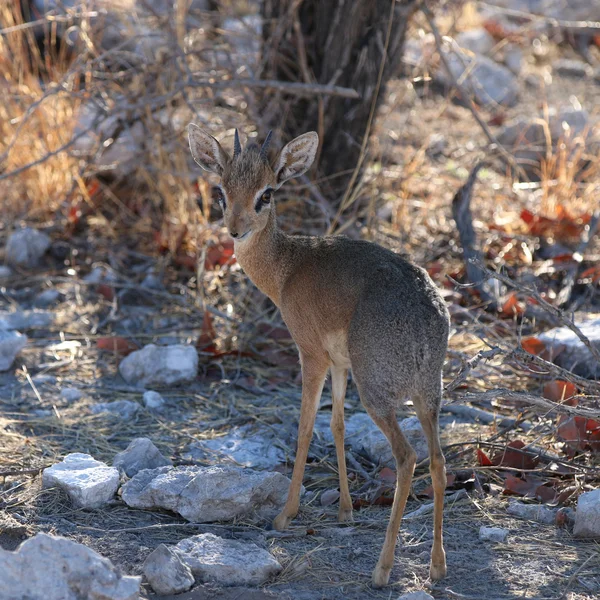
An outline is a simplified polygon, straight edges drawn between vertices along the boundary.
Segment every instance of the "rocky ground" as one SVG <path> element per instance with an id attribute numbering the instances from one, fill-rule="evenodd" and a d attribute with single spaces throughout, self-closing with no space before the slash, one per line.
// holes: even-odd
<path id="1" fill-rule="evenodd" d="M 597 47 L 586 47 L 593 64 L 587 64 L 572 45 L 547 33 L 546 22 L 485 15 L 455 39 L 464 50 L 445 48 L 452 76 L 441 69 L 434 37 L 413 32 L 406 66 L 415 77 L 392 82 L 373 141 L 374 163 L 367 187 L 377 196 L 376 215 L 348 221 L 347 234 L 370 237 L 413 256 L 442 288 L 452 314 L 453 334 L 444 375 L 447 390 L 440 424 L 449 473 L 445 518 L 448 577 L 433 585 L 428 578 L 432 528 L 426 447 L 410 403 L 399 419 L 420 460 L 401 530 L 390 588 L 373 590 L 369 579 L 383 540 L 393 488 L 394 466 L 386 441 L 363 411 L 355 388 L 350 384 L 346 401 L 348 471 L 355 510 L 353 524 L 337 524 L 337 463 L 329 427 L 331 396 L 326 386 L 307 467 L 301 511 L 288 532 L 274 532 L 269 525 L 285 497 L 294 456 L 300 399 L 299 371 L 294 346 L 277 312 L 246 281 L 217 222 L 212 224 L 198 269 L 172 250 L 161 253 L 144 237 L 109 236 L 100 217 L 66 231 L 63 222 L 0 230 L 0 425 L 0 573 L 0 598 L 47 597 L 51 581 L 57 597 L 300 600 L 467 598 L 592 599 L 600 594 L 598 456 L 598 362 L 572 331 L 543 312 L 530 313 L 530 293 L 496 284 L 500 304 L 496 313 L 483 310 L 478 297 L 446 279 L 463 279 L 462 257 L 450 211 L 450 200 L 487 143 L 469 108 L 439 94 L 456 77 L 469 86 L 493 135 L 513 153 L 517 163 L 482 170 L 473 213 L 483 252 L 490 264 L 503 265 L 519 286 L 535 283 L 551 301 L 562 290 L 586 222 L 598 205 L 594 155 L 598 104 Z M 576 322 L 596 347 L 600 347 L 597 267 L 600 249 L 597 238 L 584 248 L 573 293 Z M 294 231 L 306 224 L 286 196 L 287 228 Z M 561 163 L 560 151 L 574 141 L 587 154 Z M 512 186 L 507 170 L 528 169 L 532 182 Z M 585 158 L 588 178 L 573 175 Z M 540 154 L 560 157 L 546 162 L 540 178 Z M 530 394 L 514 397 L 491 392 L 500 389 Z M 532 224 L 527 211 L 548 216 Z M 565 205 L 573 212 L 560 217 L 555 207 Z M 521 347 L 538 363 L 524 362 Z"/>

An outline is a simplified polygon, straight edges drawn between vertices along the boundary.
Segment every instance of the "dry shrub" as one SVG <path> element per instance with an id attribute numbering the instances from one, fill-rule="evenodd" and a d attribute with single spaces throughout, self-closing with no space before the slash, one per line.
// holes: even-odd
<path id="1" fill-rule="evenodd" d="M 193 229 L 207 220 L 196 208 L 197 180 L 205 176 L 192 163 L 187 142 L 186 124 L 193 120 L 218 136 L 244 124 L 246 90 L 214 88 L 212 82 L 246 75 L 231 57 L 227 41 L 215 38 L 213 13 L 193 13 L 189 2 L 170 4 L 161 12 L 145 9 L 144 3 L 137 4 L 139 12 L 115 11 L 90 19 L 83 2 L 57 20 L 62 30 L 71 29 L 70 41 L 74 44 L 69 61 L 67 45 L 57 46 L 56 17 L 46 21 L 46 53 L 38 50 L 32 28 L 13 5 L 0 7 L 0 19 L 6 35 L 0 39 L 1 85 L 5 99 L 0 108 L 0 186 L 6 219 L 47 218 L 58 211 L 66 218 L 87 203 L 88 221 L 144 234 L 161 230 Z M 224 7 L 219 12 L 220 20 L 233 12 Z M 194 235 L 189 235 L 186 244 L 195 246 Z"/>
<path id="2" fill-rule="evenodd" d="M 589 127 L 575 135 L 567 128 L 554 146 L 550 146 L 546 156 L 541 161 L 541 191 L 540 208 L 543 213 L 549 216 L 554 216 L 563 210 L 568 210 L 572 215 L 590 214 L 596 210 L 597 196 L 600 178 L 600 164 L 597 156 L 598 142 Z"/>
<path id="3" fill-rule="evenodd" d="M 8 32 L 0 40 L 0 84 L 3 100 L 0 104 L 0 162 L 2 174 L 14 172 L 19 175 L 0 179 L 0 196 L 3 200 L 4 216 L 22 217 L 31 212 L 37 213 L 55 210 L 73 189 L 77 176 L 77 160 L 61 149 L 72 139 L 80 100 L 70 92 L 68 78 L 57 79 L 67 70 L 67 59 L 64 50 L 42 56 L 34 39 L 30 28 L 22 27 L 23 19 L 18 6 L 11 4 L 0 7 L 0 21 Z M 41 161 L 34 166 L 26 168 L 37 161 Z"/>

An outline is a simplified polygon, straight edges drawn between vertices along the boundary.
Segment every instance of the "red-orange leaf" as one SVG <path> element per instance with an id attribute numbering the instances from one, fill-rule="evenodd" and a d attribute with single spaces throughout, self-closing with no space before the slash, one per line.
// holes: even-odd
<path id="1" fill-rule="evenodd" d="M 493 464 L 489 457 L 488 457 L 484 451 L 478 448 L 477 451 L 477 457 L 479 465 L 484 466 L 493 466 Z"/>
<path id="2" fill-rule="evenodd" d="M 523 339 L 521 343 L 522 349 L 531 354 L 538 355 L 545 350 L 546 347 L 544 342 L 540 340 L 536 337 L 529 337 Z"/>
<path id="3" fill-rule="evenodd" d="M 387 467 L 383 467 L 379 473 L 379 479 L 387 483 L 391 483 L 392 484 L 396 482 L 396 473 L 391 469 Z"/>
<path id="4" fill-rule="evenodd" d="M 122 337 L 116 336 L 111 336 L 109 337 L 101 337 L 96 340 L 96 344 L 99 349 L 112 352 L 122 356 L 125 356 L 138 349 L 138 346 L 133 342 Z"/>
<path id="5" fill-rule="evenodd" d="M 564 402 L 570 399 L 577 394 L 577 388 L 573 383 L 562 380 L 554 380 L 544 385 L 543 392 L 543 396 L 548 399 L 554 402 Z"/>
<path id="6" fill-rule="evenodd" d="M 115 296 L 115 292 L 114 288 L 106 284 L 99 284 L 96 289 L 98 293 L 102 296 L 107 300 L 112 301 Z"/>
<path id="7" fill-rule="evenodd" d="M 216 354 L 217 352 L 217 348 L 214 342 L 217 336 L 212 322 L 212 318 L 209 312 L 205 309 L 204 313 L 202 331 L 200 336 L 195 346 L 201 351 Z"/>

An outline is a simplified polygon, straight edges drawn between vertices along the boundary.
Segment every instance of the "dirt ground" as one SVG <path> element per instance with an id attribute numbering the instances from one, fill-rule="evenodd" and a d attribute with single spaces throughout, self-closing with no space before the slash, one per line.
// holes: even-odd
<path id="1" fill-rule="evenodd" d="M 432 534 L 431 514 L 403 521 L 389 588 L 374 590 L 369 583 L 389 518 L 389 506 L 366 505 L 356 511 L 353 525 L 336 524 L 336 505 L 321 507 L 320 493 L 337 486 L 335 451 L 317 442 L 304 479 L 309 494 L 288 533 L 278 534 L 261 518 L 211 525 L 188 523 L 166 512 L 132 510 L 119 500 L 101 510 L 76 510 L 57 491 L 41 491 L 39 470 L 78 450 L 108 462 L 135 437 L 147 436 L 176 464 L 183 464 L 182 455 L 190 441 L 212 437 L 236 425 L 257 421 L 290 430 L 290 437 L 282 441 L 291 463 L 293 431 L 298 418 L 300 397 L 299 368 L 290 340 L 257 348 L 263 359 L 239 355 L 218 358 L 202 352 L 200 374 L 192 385 L 161 390 L 168 408 L 160 414 L 145 410 L 141 390 L 127 386 L 117 373 L 119 357 L 98 349 L 97 340 L 106 335 L 125 336 L 139 345 L 155 341 L 195 342 L 202 330 L 202 295 L 192 283 L 193 273 L 165 269 L 163 291 L 140 292 L 136 266 L 154 264 L 161 272 L 161 261 L 125 244 L 107 244 L 96 231 L 71 238 L 71 263 L 50 255 L 39 270 L 14 276 L 0 290 L 0 310 L 30 309 L 41 291 L 55 288 L 61 295 L 48 309 L 56 318 L 50 327 L 25 331 L 31 339 L 12 371 L 0 374 L 0 547 L 13 550 L 24 539 L 41 531 L 62 535 L 90 546 L 129 574 L 142 574 L 143 561 L 157 545 L 204 532 L 249 541 L 267 549 L 285 566 L 282 574 L 261 589 L 219 588 L 206 584 L 176 597 L 182 600 L 268 600 L 326 600 L 393 599 L 409 591 L 426 590 L 437 599 L 499 600 L 520 598 L 590 600 L 600 595 L 600 547 L 598 541 L 574 539 L 572 529 L 513 518 L 505 511 L 510 498 L 502 494 L 493 473 L 478 466 L 473 452 L 457 455 L 456 446 L 472 447 L 493 436 L 506 443 L 512 434 L 501 435 L 497 424 L 488 425 L 443 414 L 443 435 L 450 473 L 472 470 L 490 485 L 485 490 L 469 489 L 465 498 L 446 504 L 444 533 L 449 575 L 433 586 L 427 577 Z M 347 228 L 347 235 L 361 234 L 408 253 L 426 267 L 443 260 L 445 273 L 460 264 L 449 202 L 471 166 L 481 157 L 485 139 L 468 109 L 452 103 L 431 90 L 417 88 L 403 79 L 393 82 L 377 126 L 374 147 L 383 169 L 382 197 L 403 197 L 390 223 L 375 221 L 372 228 Z M 215 323 L 225 351 L 238 339 L 255 350 L 259 337 L 249 323 L 281 324 L 277 313 L 248 285 L 239 269 L 233 268 L 226 275 L 205 281 L 209 296 L 217 297 Z M 536 113 L 543 102 L 557 107 L 577 101 L 594 114 L 600 105 L 600 86 L 594 80 L 557 79 L 541 88 L 523 84 L 520 104 L 504 111 L 503 118 Z M 516 193 L 504 173 L 490 169 L 482 174 L 474 209 L 478 230 L 493 247 L 495 231 L 484 226 L 498 216 L 514 213 L 536 199 Z M 445 377 L 446 384 L 456 376 L 462 360 L 485 347 L 476 326 L 455 318 Z M 464 390 L 481 390 L 492 380 L 517 389 L 542 386 L 498 361 L 473 371 Z M 105 265 L 119 275 L 118 301 L 106 298 L 82 278 L 95 266 Z M 141 403 L 137 417 L 130 422 L 89 411 L 95 403 L 124 399 Z M 428 483 L 427 467 L 419 467 L 407 514 L 429 501 L 421 493 Z M 482 525 L 508 528 L 508 541 L 498 544 L 478 540 Z M 530 443 L 550 444 L 542 417 L 530 432 L 517 434 Z M 424 150 L 435 134 L 444 136 L 444 155 L 429 159 Z M 350 467 L 352 497 L 366 494 L 364 480 Z M 78 387 L 84 395 L 73 403 L 59 396 L 64 387 Z M 252 307 L 241 313 L 227 312 L 232 296 Z M 348 415 L 360 409 L 355 389 L 348 391 Z M 483 406 L 507 417 L 519 411 L 513 406 Z M 283 225 L 294 231 L 302 225 L 293 215 Z M 380 466 L 360 460 L 373 478 Z M 527 67 L 540 79 L 546 65 Z M 155 597 L 145 584 L 143 597 Z M 515 340 L 518 325 L 509 322 Z M 329 393 L 326 389 L 322 403 L 326 409 Z M 598 243 L 589 252 L 598 257 Z"/>

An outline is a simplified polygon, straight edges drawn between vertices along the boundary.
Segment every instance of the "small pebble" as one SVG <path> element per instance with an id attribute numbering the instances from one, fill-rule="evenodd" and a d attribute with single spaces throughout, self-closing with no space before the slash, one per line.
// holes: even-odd
<path id="1" fill-rule="evenodd" d="M 482 526 L 479 531 L 479 539 L 483 541 L 487 541 L 500 543 L 505 542 L 509 532 L 508 530 L 503 528 L 497 527 L 490 527 Z"/>
<path id="2" fill-rule="evenodd" d="M 75 402 L 81 399 L 83 395 L 79 389 L 72 387 L 66 387 L 61 390 L 60 394 L 61 398 L 69 402 Z"/>
<path id="3" fill-rule="evenodd" d="M 143 402 L 145 407 L 150 410 L 155 410 L 159 411 L 163 408 L 165 404 L 165 400 L 158 392 L 150 390 L 143 394 Z"/>

